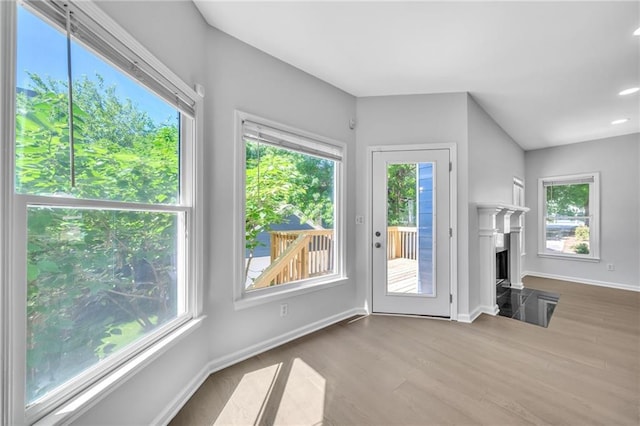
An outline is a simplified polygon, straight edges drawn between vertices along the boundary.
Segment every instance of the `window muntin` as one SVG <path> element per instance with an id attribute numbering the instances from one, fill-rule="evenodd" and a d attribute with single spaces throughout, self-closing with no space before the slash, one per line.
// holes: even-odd
<path id="1" fill-rule="evenodd" d="M 24 78 L 16 78 L 15 192 L 13 202 L 17 216 L 13 237 L 15 246 L 25 248 L 14 256 L 13 274 L 25 287 L 25 300 L 20 300 L 12 322 L 25 325 L 25 332 L 16 337 L 14 382 L 25 398 L 15 398 L 17 411 L 23 400 L 27 421 L 32 422 L 162 338 L 196 314 L 195 288 L 196 272 L 191 251 L 197 244 L 187 240 L 187 228 L 194 235 L 195 126 L 190 114 L 184 114 L 184 100 L 175 100 L 180 110 L 109 64 L 119 61 L 103 60 L 84 48 L 74 44 L 72 67 L 100 66 L 103 79 L 74 73 L 75 100 L 74 107 L 76 141 L 77 179 L 75 188 L 70 186 L 68 149 L 46 145 L 46 153 L 35 143 L 42 133 L 37 131 L 54 122 L 56 143 L 64 145 L 69 133 L 67 121 L 68 98 L 53 77 L 40 80 L 40 85 L 27 75 L 42 93 L 44 102 L 35 102 L 36 90 L 23 88 Z M 60 40 L 61 32 L 19 6 L 17 56 L 18 68 L 22 54 L 41 41 L 39 36 L 20 38 L 25 27 L 24 16 L 49 30 L 48 38 Z M 88 122 L 97 134 L 101 125 L 112 125 L 116 130 L 108 137 L 95 137 L 82 126 Z M 86 105 L 110 107 L 117 120 L 104 120 L 106 111 L 83 111 Z M 86 316 L 86 305 L 99 306 L 104 315 Z M 100 170 L 109 160 L 117 161 L 123 170 Z M 47 107 L 44 123 L 26 114 L 40 112 Z M 159 63 L 151 61 L 176 83 L 183 84 Z M 144 132 L 131 132 L 131 125 L 142 119 Z M 41 343 L 52 340 L 58 335 L 57 348 Z M 96 98 L 94 104 L 81 102 L 83 96 Z M 50 166 L 61 173 L 62 177 L 50 173 Z M 83 92 L 88 83 L 96 90 Z M 48 2 L 25 3 L 39 7 Z M 58 102 L 59 110 L 50 108 L 53 102 Z M 24 352 L 28 356 L 23 362 L 18 360 Z M 123 140 L 132 133 L 136 133 L 127 143 Z M 111 180 L 95 179 L 100 174 Z M 117 303 L 108 296 L 117 296 Z"/>
<path id="2" fill-rule="evenodd" d="M 321 282 L 334 277 L 340 273 L 339 238 L 339 206 L 338 187 L 340 183 L 339 175 L 343 148 L 270 126 L 244 121 L 242 128 L 245 194 L 244 199 L 244 258 L 242 280 L 242 288 L 245 292 L 308 281 Z"/>
<path id="3" fill-rule="evenodd" d="M 598 182 L 599 174 L 595 174 L 540 179 L 541 207 L 541 247 L 540 254 L 556 256 L 597 259 L 599 253 L 598 236 L 598 215 L 599 209 Z"/>

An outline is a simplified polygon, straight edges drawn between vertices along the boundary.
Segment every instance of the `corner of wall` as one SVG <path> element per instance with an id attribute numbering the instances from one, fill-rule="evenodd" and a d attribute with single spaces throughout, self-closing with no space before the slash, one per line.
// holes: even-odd
<path id="1" fill-rule="evenodd" d="M 476 205 L 479 202 L 492 202 L 509 204 L 513 203 L 513 176 L 523 178 L 525 170 L 524 150 L 503 129 L 482 106 L 476 97 L 468 92 L 467 97 L 468 172 L 468 216 L 469 246 L 468 259 L 469 301 L 468 312 L 472 313 L 482 309 L 482 299 L 478 285 L 477 279 L 480 267 L 477 248 L 478 244 L 478 217 Z"/>

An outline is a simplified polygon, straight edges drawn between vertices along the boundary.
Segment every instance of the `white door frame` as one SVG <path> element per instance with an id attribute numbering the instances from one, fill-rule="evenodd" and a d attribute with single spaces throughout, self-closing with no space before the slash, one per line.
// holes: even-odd
<path id="1" fill-rule="evenodd" d="M 373 227 L 372 183 L 373 175 L 372 165 L 374 152 L 412 151 L 421 150 L 436 150 L 445 149 L 449 150 L 452 167 L 449 183 L 450 189 L 449 223 L 453 231 L 453 235 L 450 241 L 450 292 L 452 299 L 450 310 L 450 320 L 458 320 L 458 305 L 457 250 L 457 147 L 455 143 L 435 143 L 432 144 L 375 145 L 367 147 L 366 188 L 367 215 L 366 232 L 367 261 L 366 278 L 367 289 L 366 294 L 366 309 L 370 314 L 372 310 L 372 286 L 373 282 L 372 271 L 372 253 L 373 247 L 372 243 Z"/>

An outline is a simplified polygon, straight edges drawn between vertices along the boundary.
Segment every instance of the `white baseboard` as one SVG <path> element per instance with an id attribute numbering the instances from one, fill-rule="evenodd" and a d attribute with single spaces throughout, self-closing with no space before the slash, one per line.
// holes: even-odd
<path id="1" fill-rule="evenodd" d="M 355 315 L 367 315 L 363 309 L 355 308 L 344 312 L 328 317 L 291 331 L 280 336 L 275 337 L 219 358 L 210 361 L 208 365 L 211 373 L 215 372 L 276 347 L 303 336 L 334 324 L 345 319 Z"/>
<path id="2" fill-rule="evenodd" d="M 187 385 L 182 391 L 178 393 L 174 399 L 156 417 L 151 424 L 156 425 L 162 425 L 166 426 L 177 414 L 180 410 L 196 392 L 208 377 L 210 374 L 208 370 L 208 365 L 205 365 Z"/>
<path id="3" fill-rule="evenodd" d="M 459 312 L 457 321 L 459 322 L 466 323 L 471 323 L 479 316 L 483 313 L 481 309 L 481 307 L 478 307 L 469 314 L 464 314 L 460 313 Z"/>
<path id="4" fill-rule="evenodd" d="M 493 306 L 479 306 L 474 309 L 470 314 L 458 314 L 458 322 L 468 323 L 472 323 L 476 319 L 483 313 L 493 316 L 497 315 L 499 311 L 497 305 Z"/>
<path id="5" fill-rule="evenodd" d="M 159 425 L 167 425 L 210 375 L 220 370 L 237 363 L 301 337 L 327 327 L 350 317 L 357 315 L 368 315 L 367 311 L 361 308 L 355 308 L 315 322 L 296 329 L 284 334 L 253 345 L 225 356 L 213 360 L 206 364 L 205 366 L 174 399 L 155 419 L 152 424 Z"/>
<path id="6" fill-rule="evenodd" d="M 523 276 L 528 276 L 552 279 L 558 280 L 578 283 L 605 287 L 640 292 L 640 286 L 634 286 L 626 284 L 617 283 L 602 281 L 586 279 L 582 278 L 565 276 L 532 271 L 524 271 Z"/>

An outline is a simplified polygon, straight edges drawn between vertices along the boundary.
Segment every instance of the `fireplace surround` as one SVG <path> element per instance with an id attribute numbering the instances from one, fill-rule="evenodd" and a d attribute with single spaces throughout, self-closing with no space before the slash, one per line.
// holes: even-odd
<path id="1" fill-rule="evenodd" d="M 509 239 L 508 261 L 509 281 L 512 288 L 519 289 L 523 288 L 521 277 L 521 236 L 520 217 L 530 210 L 526 207 L 497 203 L 478 203 L 479 259 L 480 311 L 494 316 L 500 311 L 496 302 L 496 252 L 498 234 L 505 234 L 505 240 Z"/>

